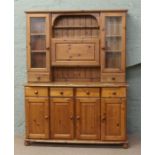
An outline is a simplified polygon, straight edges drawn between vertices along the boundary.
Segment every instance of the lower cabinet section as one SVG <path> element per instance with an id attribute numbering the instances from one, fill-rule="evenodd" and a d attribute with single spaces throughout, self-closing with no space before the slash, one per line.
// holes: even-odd
<path id="1" fill-rule="evenodd" d="M 48 139 L 49 137 L 49 102 L 47 98 L 34 98 L 30 97 L 32 98 L 26 98 L 26 104 L 25 102 L 26 110 L 26 136 L 27 138 L 38 139 Z"/>
<path id="2" fill-rule="evenodd" d="M 85 92 L 90 92 L 89 96 L 84 92 L 79 98 L 77 92 L 77 97 L 75 91 L 80 89 L 75 88 L 70 90 L 72 95 L 68 95 L 68 93 L 55 93 L 55 92 L 46 94 L 40 93 L 40 95 L 34 96 L 33 91 L 25 93 L 26 97 L 26 101 L 25 105 L 26 109 L 26 138 L 28 139 L 61 140 L 88 141 L 92 142 L 98 141 L 102 142 L 107 141 L 126 141 L 126 93 L 117 93 L 121 91 L 115 88 L 113 91 L 117 92 L 115 97 L 110 97 L 109 93 L 109 89 L 101 88 L 103 90 L 88 88 Z M 60 88 L 59 87 L 60 92 L 66 90 Z M 41 91 L 46 88 L 39 88 L 39 91 Z M 58 91 L 58 89 L 52 89 L 52 91 Z M 50 96 L 50 94 L 54 95 L 57 94 L 57 96 Z M 26 88 L 25 90 L 27 91 L 31 90 Z M 96 94 L 92 93 L 92 89 Z M 47 88 L 48 91 L 51 90 Z M 107 93 L 105 92 L 103 91 L 108 91 Z M 36 90 L 36 86 L 34 90 Z M 48 98 L 47 94 L 49 94 Z"/>

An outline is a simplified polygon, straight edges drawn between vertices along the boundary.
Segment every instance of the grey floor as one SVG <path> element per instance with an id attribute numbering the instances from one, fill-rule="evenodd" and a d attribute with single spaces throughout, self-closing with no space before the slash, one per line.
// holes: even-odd
<path id="1" fill-rule="evenodd" d="M 130 135 L 129 138 L 130 146 L 128 149 L 124 149 L 120 146 L 99 145 L 68 145 L 56 144 L 36 144 L 29 146 L 24 146 L 23 144 L 24 138 L 19 136 L 15 136 L 15 155 L 140 155 L 141 148 L 140 145 L 140 138 L 137 137 L 139 136 L 134 135 Z"/>

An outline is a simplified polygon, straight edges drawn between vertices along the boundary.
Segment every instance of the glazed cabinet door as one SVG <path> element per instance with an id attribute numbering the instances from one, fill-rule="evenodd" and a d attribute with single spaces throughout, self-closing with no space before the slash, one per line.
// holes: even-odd
<path id="1" fill-rule="evenodd" d="M 125 140 L 126 128 L 126 123 L 125 125 L 126 117 L 126 99 L 124 98 L 106 98 L 101 100 L 101 139 L 104 140 Z"/>
<path id="2" fill-rule="evenodd" d="M 49 19 L 49 14 L 27 14 L 27 52 L 28 60 L 27 58 L 28 64 L 28 71 L 49 71 L 50 67 L 49 62 L 49 56 L 50 44 L 49 37 L 50 33 L 49 24 L 50 17 Z"/>
<path id="3" fill-rule="evenodd" d="M 50 101 L 50 112 L 51 116 L 50 121 L 51 121 L 50 125 L 51 131 L 51 139 L 73 139 L 73 133 L 74 129 L 73 126 L 74 116 L 73 99 L 71 98 L 52 98 Z"/>
<path id="4" fill-rule="evenodd" d="M 101 64 L 102 72 L 124 72 L 125 70 L 125 41 L 126 23 L 126 14 L 124 13 L 102 13 L 101 16 Z"/>
<path id="5" fill-rule="evenodd" d="M 76 138 L 80 140 L 99 140 L 100 138 L 100 99 L 96 98 L 80 98 L 76 99 Z"/>
<path id="6" fill-rule="evenodd" d="M 31 98 L 26 98 L 26 109 L 25 107 L 26 113 L 26 137 L 31 139 L 48 139 L 49 137 L 49 106 L 48 99 L 46 98 L 35 98 L 29 97 Z"/>

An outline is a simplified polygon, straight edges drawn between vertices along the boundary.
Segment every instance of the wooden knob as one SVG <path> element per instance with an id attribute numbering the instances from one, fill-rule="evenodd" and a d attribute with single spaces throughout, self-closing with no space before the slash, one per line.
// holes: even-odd
<path id="1" fill-rule="evenodd" d="M 103 122 L 107 119 L 104 117 L 102 117 L 101 120 Z"/>
<path id="2" fill-rule="evenodd" d="M 113 77 L 112 76 L 112 80 L 115 80 L 117 78 Z"/>
<path id="3" fill-rule="evenodd" d="M 90 95 L 90 92 L 86 92 L 87 95 Z"/>
<path id="4" fill-rule="evenodd" d="M 50 48 L 51 47 L 46 47 L 46 50 L 49 50 Z"/>
<path id="5" fill-rule="evenodd" d="M 37 89 L 35 92 L 34 90 L 34 94 L 38 94 L 38 93 Z"/>
<path id="6" fill-rule="evenodd" d="M 61 92 L 59 93 L 62 95 L 65 93 Z"/>
<path id="7" fill-rule="evenodd" d="M 47 114 L 45 117 L 45 119 L 48 119 L 49 118 Z"/>
<path id="8" fill-rule="evenodd" d="M 80 118 L 80 116 L 77 116 L 76 119 L 79 120 Z"/>
<path id="9" fill-rule="evenodd" d="M 114 95 L 116 95 L 116 92 L 111 93 Z"/>
<path id="10" fill-rule="evenodd" d="M 70 119 L 73 120 L 73 116 L 70 116 Z"/>
<path id="11" fill-rule="evenodd" d="M 36 78 L 39 80 L 42 78 L 40 76 Z"/>
<path id="12" fill-rule="evenodd" d="M 105 50 L 105 47 L 102 47 L 103 50 Z"/>
<path id="13" fill-rule="evenodd" d="M 115 124 L 119 127 L 119 123 Z"/>

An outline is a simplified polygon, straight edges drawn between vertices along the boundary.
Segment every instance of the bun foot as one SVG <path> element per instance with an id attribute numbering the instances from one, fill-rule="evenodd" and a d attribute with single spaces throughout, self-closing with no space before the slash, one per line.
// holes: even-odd
<path id="1" fill-rule="evenodd" d="M 26 140 L 24 142 L 25 147 L 26 146 L 30 146 L 31 144 L 31 142 Z"/>

